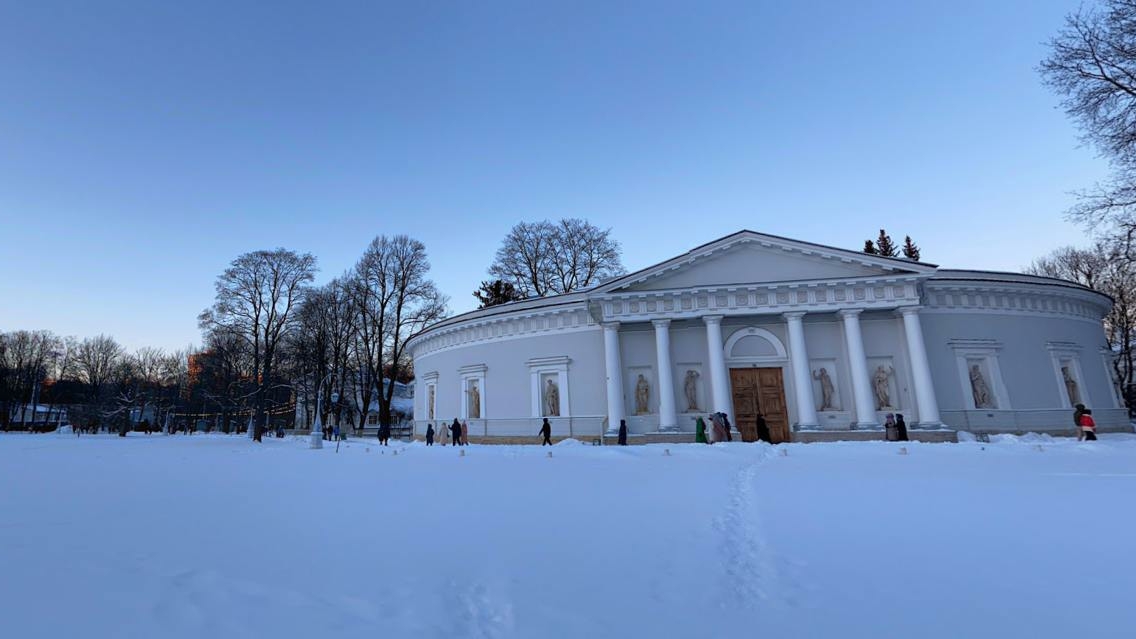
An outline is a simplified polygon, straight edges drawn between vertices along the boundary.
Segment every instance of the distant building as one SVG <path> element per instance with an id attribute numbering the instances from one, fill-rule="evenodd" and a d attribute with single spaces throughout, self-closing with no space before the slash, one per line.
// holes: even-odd
<path id="1" fill-rule="evenodd" d="M 9 412 L 9 428 L 15 430 L 31 430 L 37 427 L 44 429 L 51 429 L 60 424 L 69 424 L 67 408 L 63 406 L 33 404 L 13 406 Z"/>

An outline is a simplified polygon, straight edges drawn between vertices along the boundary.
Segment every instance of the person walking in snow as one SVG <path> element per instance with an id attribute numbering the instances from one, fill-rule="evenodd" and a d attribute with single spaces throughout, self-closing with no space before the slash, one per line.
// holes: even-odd
<path id="1" fill-rule="evenodd" d="M 909 441 L 906 423 L 902 414 L 895 414 L 895 423 L 898 433 L 899 441 Z"/>
<path id="2" fill-rule="evenodd" d="M 1081 430 L 1081 418 L 1085 410 L 1085 406 L 1081 403 L 1076 403 L 1073 415 L 1073 421 L 1075 428 L 1075 432 L 1079 441 L 1083 438 L 1083 434 Z"/>
<path id="3" fill-rule="evenodd" d="M 390 434 L 391 430 L 389 424 L 381 424 L 378 431 L 378 436 L 380 444 L 384 446 L 388 446 L 389 442 Z"/>
<path id="4" fill-rule="evenodd" d="M 706 426 L 702 417 L 698 417 L 696 421 L 696 443 L 709 443 L 707 439 Z"/>
<path id="5" fill-rule="evenodd" d="M 627 445 L 627 440 L 628 430 L 627 425 L 625 420 L 621 419 L 619 428 L 618 433 L 618 445 L 625 446 Z"/>
<path id="6" fill-rule="evenodd" d="M 452 441 L 454 446 L 460 446 L 462 441 L 461 432 L 461 425 L 458 419 L 456 417 L 450 427 Z"/>
<path id="7" fill-rule="evenodd" d="M 433 425 L 428 423 L 428 425 L 425 436 L 426 438 L 426 445 L 431 447 L 434 443 L 434 439 L 435 433 Z"/>
<path id="8" fill-rule="evenodd" d="M 461 425 L 461 443 L 463 446 L 468 445 L 468 425 L 467 420 L 462 420 Z"/>
<path id="9" fill-rule="evenodd" d="M 1083 439 L 1089 441 L 1096 441 L 1097 437 L 1095 433 L 1095 422 L 1091 415 L 1092 410 L 1085 408 L 1080 417 L 1079 440 Z"/>
<path id="10" fill-rule="evenodd" d="M 546 417 L 543 421 L 542 426 L 540 430 L 540 434 L 543 438 L 542 447 L 547 444 L 551 447 L 552 443 L 550 438 L 551 434 L 551 426 L 549 421 Z"/>

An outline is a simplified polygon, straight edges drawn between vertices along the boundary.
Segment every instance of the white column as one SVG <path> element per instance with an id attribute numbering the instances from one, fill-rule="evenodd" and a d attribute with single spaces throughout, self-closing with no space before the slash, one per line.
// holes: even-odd
<path id="1" fill-rule="evenodd" d="M 797 427 L 808 428 L 818 427 L 817 413 L 812 384 L 811 374 L 803 325 L 804 312 L 792 312 L 783 314 L 788 326 L 788 333 L 790 344 L 790 361 L 793 373 L 798 419 Z"/>
<path id="2" fill-rule="evenodd" d="M 879 427 L 874 400 L 863 343 L 859 318 L 861 309 L 851 309 L 837 312 L 843 321 L 845 336 L 853 387 L 854 402 L 857 416 L 856 427 Z"/>
<path id="3" fill-rule="evenodd" d="M 937 427 L 941 424 L 939 411 L 924 341 L 919 314 L 919 307 L 906 307 L 901 309 L 915 388 L 915 397 L 918 410 L 918 424 L 923 427 Z"/>
<path id="4" fill-rule="evenodd" d="M 604 338 L 608 412 L 608 433 L 618 432 L 620 422 L 624 417 L 624 404 L 619 335 L 619 323 L 604 323 L 603 328 Z"/>
<path id="5" fill-rule="evenodd" d="M 724 343 L 722 337 L 721 326 L 722 316 L 707 316 L 702 318 L 706 326 L 710 370 L 713 411 L 726 413 L 732 419 L 732 405 L 729 388 L 729 379 L 724 357 Z"/>
<path id="6" fill-rule="evenodd" d="M 673 374 L 671 359 L 669 333 L 670 319 L 653 320 L 656 340 L 659 392 L 659 431 L 665 431 L 678 430 Z"/>

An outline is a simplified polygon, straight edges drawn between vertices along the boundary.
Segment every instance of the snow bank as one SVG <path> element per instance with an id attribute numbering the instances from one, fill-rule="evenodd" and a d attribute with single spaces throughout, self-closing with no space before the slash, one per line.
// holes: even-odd
<path id="1" fill-rule="evenodd" d="M 1136 517 L 1130 505 L 1136 482 L 1136 437 L 1104 436 L 1098 442 L 1052 439 L 1040 450 L 1015 438 L 980 446 L 908 443 L 901 446 L 876 442 L 777 446 L 674 444 L 620 447 L 561 442 L 552 458 L 538 446 L 478 446 L 466 449 L 353 441 L 309 451 L 306 438 L 254 442 L 224 435 L 60 437 L 0 434 L 0 627 L 11 637 L 304 637 L 901 637 L 1120 637 L 1136 626 L 1131 586 L 1136 563 L 1129 541 Z"/>

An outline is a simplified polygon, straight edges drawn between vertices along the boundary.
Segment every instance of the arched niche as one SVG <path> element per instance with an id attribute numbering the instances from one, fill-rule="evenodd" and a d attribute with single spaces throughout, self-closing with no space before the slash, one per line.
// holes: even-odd
<path id="1" fill-rule="evenodd" d="M 757 327 L 746 327 L 736 331 L 727 339 L 724 349 L 725 359 L 732 361 L 760 363 L 771 362 L 783 362 L 788 359 L 787 352 L 781 340 L 769 330 Z"/>

